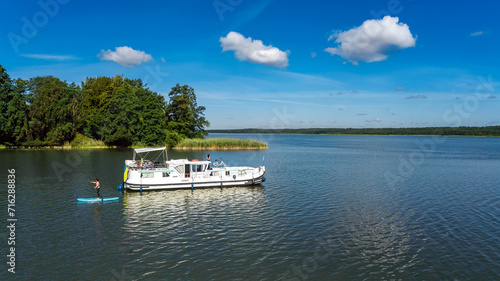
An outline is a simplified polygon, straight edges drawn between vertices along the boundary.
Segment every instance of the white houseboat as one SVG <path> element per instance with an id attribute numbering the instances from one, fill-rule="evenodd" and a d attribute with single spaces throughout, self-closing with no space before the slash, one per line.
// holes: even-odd
<path id="1" fill-rule="evenodd" d="M 125 164 L 123 188 L 125 189 L 139 191 L 169 189 L 176 189 L 233 186 L 241 186 L 261 184 L 265 180 L 265 166 L 260 166 L 256 168 L 250 167 L 229 167 L 223 162 L 213 164 L 209 161 L 181 159 L 173 160 L 168 160 L 166 147 L 160 148 L 146 148 L 134 149 L 133 160 L 125 160 Z"/>

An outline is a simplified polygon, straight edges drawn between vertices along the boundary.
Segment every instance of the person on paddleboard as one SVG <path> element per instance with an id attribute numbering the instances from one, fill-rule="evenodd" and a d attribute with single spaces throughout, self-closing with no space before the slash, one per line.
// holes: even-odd
<path id="1" fill-rule="evenodd" d="M 96 189 L 98 198 L 103 198 L 100 195 L 100 184 L 98 179 L 95 179 L 95 181 L 92 181 L 90 182 L 95 184 L 95 187 L 94 188 Z"/>

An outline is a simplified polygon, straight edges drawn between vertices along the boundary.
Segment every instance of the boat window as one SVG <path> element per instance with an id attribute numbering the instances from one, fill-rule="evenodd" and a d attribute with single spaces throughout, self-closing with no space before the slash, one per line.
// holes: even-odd
<path id="1" fill-rule="evenodd" d="M 169 172 L 163 172 L 162 175 L 164 177 L 169 177 Z"/>
<path id="2" fill-rule="evenodd" d="M 154 173 L 142 173 L 141 176 L 142 174 L 142 178 L 154 178 Z"/>
<path id="3" fill-rule="evenodd" d="M 230 171 L 226 171 L 225 174 L 227 176 L 231 175 L 230 174 Z"/>
<path id="4" fill-rule="evenodd" d="M 176 166 L 175 169 L 179 174 L 183 175 L 184 173 L 184 166 Z"/>

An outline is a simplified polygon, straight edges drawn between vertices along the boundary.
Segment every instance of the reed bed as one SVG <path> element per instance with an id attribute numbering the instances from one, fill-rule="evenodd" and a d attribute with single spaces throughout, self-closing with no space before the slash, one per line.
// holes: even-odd
<path id="1" fill-rule="evenodd" d="M 220 138 L 219 138 L 209 138 L 205 139 L 185 139 L 178 143 L 173 149 L 196 150 L 253 150 L 266 149 L 269 147 L 264 143 L 259 141 L 247 139 Z"/>
<path id="2" fill-rule="evenodd" d="M 69 145 L 73 148 L 107 148 L 109 147 L 105 145 L 103 141 L 97 140 L 92 139 L 80 134 L 77 134 L 75 138 Z"/>

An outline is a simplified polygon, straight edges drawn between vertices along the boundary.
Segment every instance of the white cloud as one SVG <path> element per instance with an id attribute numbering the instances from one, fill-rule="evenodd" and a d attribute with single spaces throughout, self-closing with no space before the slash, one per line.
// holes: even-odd
<path id="1" fill-rule="evenodd" d="M 425 95 L 419 94 L 421 95 L 412 95 L 407 97 L 406 99 L 427 99 L 427 96 Z"/>
<path id="2" fill-rule="evenodd" d="M 399 17 L 394 17 L 386 16 L 380 20 L 366 20 L 361 26 L 345 31 L 337 31 L 329 37 L 329 41 L 335 39 L 335 42 L 339 44 L 337 47 L 329 47 L 324 50 L 333 55 L 338 55 L 356 65 L 358 64 L 358 61 L 371 62 L 385 61 L 388 57 L 387 52 L 393 50 L 397 50 L 415 46 L 416 38 L 414 38 L 409 29 L 408 25 L 399 22 Z"/>
<path id="3" fill-rule="evenodd" d="M 482 31 L 476 31 L 478 32 L 474 32 L 470 33 L 470 36 L 475 37 L 476 36 L 480 36 L 484 34 L 484 32 Z"/>
<path id="4" fill-rule="evenodd" d="M 70 60 L 74 60 L 79 59 L 71 55 L 56 55 L 38 54 L 22 54 L 20 55 L 25 57 L 32 58 L 47 60 L 56 60 L 61 61 Z"/>
<path id="5" fill-rule="evenodd" d="M 277 48 L 270 45 L 268 46 L 264 45 L 261 40 L 254 40 L 250 37 L 246 38 L 241 34 L 236 32 L 230 31 L 226 37 L 221 37 L 220 40 L 223 51 L 235 51 L 235 56 L 238 60 L 262 64 L 274 67 L 284 67 L 288 66 L 288 57 L 289 51 L 282 51 Z"/>
<path id="6" fill-rule="evenodd" d="M 130 68 L 135 66 L 140 65 L 144 62 L 148 62 L 154 60 L 150 54 L 147 54 L 143 51 L 135 50 L 127 46 L 121 47 L 116 47 L 114 52 L 109 49 L 107 51 L 103 50 L 96 56 L 103 60 L 107 60 L 116 62 L 122 66 Z"/>

